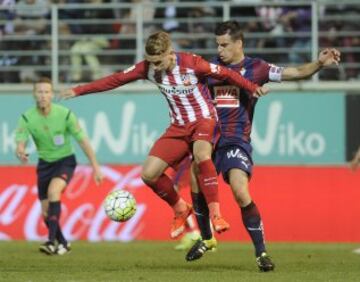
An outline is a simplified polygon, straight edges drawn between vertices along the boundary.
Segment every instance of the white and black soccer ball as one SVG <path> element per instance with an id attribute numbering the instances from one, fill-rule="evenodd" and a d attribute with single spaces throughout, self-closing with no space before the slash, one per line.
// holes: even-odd
<path id="1" fill-rule="evenodd" d="M 136 201 L 134 197 L 130 192 L 123 190 L 116 190 L 109 193 L 106 197 L 104 203 L 104 207 L 106 215 L 112 220 L 118 222 L 123 222 L 128 220 L 135 214 L 136 210 Z"/>

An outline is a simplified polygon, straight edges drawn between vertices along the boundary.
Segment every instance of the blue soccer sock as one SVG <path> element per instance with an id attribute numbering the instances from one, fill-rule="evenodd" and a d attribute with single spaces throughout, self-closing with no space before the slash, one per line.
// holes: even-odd
<path id="1" fill-rule="evenodd" d="M 54 243 L 56 238 L 57 233 L 60 228 L 59 227 L 59 221 L 61 210 L 61 205 L 60 201 L 55 201 L 57 202 L 49 202 L 48 218 L 47 219 L 49 232 L 49 236 L 48 238 L 50 242 Z"/>
<path id="2" fill-rule="evenodd" d="M 194 209 L 197 221 L 201 234 L 203 240 L 208 240 L 212 238 L 212 234 L 209 217 L 209 210 L 204 195 L 201 193 L 196 193 L 192 192 L 191 195 Z"/>
<path id="3" fill-rule="evenodd" d="M 264 232 L 260 214 L 254 202 L 251 202 L 250 204 L 245 207 L 242 207 L 241 210 L 243 223 L 247 231 L 251 238 L 255 248 L 255 253 L 256 257 L 260 256 L 262 252 L 266 252 L 264 237 Z"/>

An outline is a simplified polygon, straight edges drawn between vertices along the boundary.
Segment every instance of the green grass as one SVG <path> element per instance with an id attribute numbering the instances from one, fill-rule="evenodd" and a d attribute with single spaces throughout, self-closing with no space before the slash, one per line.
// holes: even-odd
<path id="1" fill-rule="evenodd" d="M 73 242 L 73 253 L 63 256 L 46 256 L 37 251 L 39 243 L 19 242 L 0 242 L 0 281 L 123 281 L 180 281 L 184 282 L 219 281 L 223 282 L 228 281 L 284 281 L 288 282 L 297 281 L 305 282 L 312 281 L 360 281 L 360 255 L 355 254 L 351 251 L 360 246 L 355 244 L 308 244 L 274 243 L 268 245 L 268 250 L 276 264 L 276 270 L 271 273 L 259 273 L 254 260 L 252 245 L 243 243 L 227 243 L 221 242 L 217 252 L 206 254 L 201 260 L 189 263 L 184 260 L 185 253 L 173 250 L 175 243 L 167 242 L 98 243 Z"/>

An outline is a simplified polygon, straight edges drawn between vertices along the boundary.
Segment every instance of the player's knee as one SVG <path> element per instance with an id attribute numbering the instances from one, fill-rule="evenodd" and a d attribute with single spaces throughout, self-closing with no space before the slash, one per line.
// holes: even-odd
<path id="1" fill-rule="evenodd" d="M 155 174 L 151 171 L 147 169 L 144 168 L 141 174 L 141 179 L 142 179 L 144 183 L 148 184 L 152 184 L 156 182 L 157 178 Z"/>
<path id="2" fill-rule="evenodd" d="M 61 190 L 57 189 L 49 189 L 48 194 L 48 198 L 50 202 L 57 201 L 59 201 L 61 196 Z"/>
<path id="3" fill-rule="evenodd" d="M 210 153 L 206 151 L 199 151 L 201 152 L 196 152 L 194 155 L 194 159 L 197 164 L 198 164 L 203 161 L 205 161 L 211 159 L 211 153 Z"/>
<path id="4" fill-rule="evenodd" d="M 236 201 L 240 207 L 242 207 L 246 206 L 251 202 L 251 198 L 248 192 L 243 190 L 244 189 L 237 189 L 235 193 L 234 194 Z"/>

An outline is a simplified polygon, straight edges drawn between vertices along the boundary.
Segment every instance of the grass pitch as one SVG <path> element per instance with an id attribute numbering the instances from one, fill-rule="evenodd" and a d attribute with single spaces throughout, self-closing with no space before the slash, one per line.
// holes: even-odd
<path id="1" fill-rule="evenodd" d="M 360 281 L 360 255 L 353 253 L 353 249 L 360 248 L 360 244 L 306 244 L 278 243 L 268 244 L 268 250 L 276 265 L 275 271 L 270 273 L 259 273 L 254 260 L 253 249 L 249 243 L 230 243 L 220 242 L 219 249 L 213 253 L 207 253 L 201 260 L 194 262 L 186 262 L 184 258 L 185 252 L 174 251 L 174 242 L 91 243 L 83 242 L 74 242 L 72 253 L 62 256 L 46 256 L 38 251 L 39 243 L 20 242 L 0 242 L 0 281 L 123 281 L 177 281 L 186 282 L 219 281 L 223 282 L 230 281 L 284 281 L 288 282 L 297 281 L 305 282 L 312 281 Z"/>

